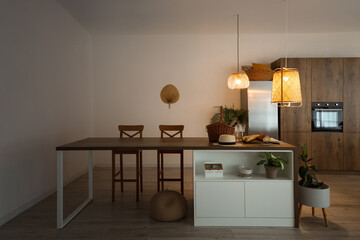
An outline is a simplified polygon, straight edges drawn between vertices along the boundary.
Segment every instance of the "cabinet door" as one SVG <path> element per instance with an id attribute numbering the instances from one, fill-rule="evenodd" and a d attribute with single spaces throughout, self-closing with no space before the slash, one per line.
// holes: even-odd
<path id="1" fill-rule="evenodd" d="M 280 182 L 245 182 L 246 210 L 246 217 L 284 217 L 294 218 L 294 203 L 293 186 L 293 182 L 289 181 L 285 182 L 278 181 Z"/>
<path id="2" fill-rule="evenodd" d="M 344 61 L 344 132 L 360 132 L 360 109 L 359 105 L 360 89 L 360 58 L 345 58 Z"/>
<path id="3" fill-rule="evenodd" d="M 344 133 L 344 160 L 345 170 L 360 170 L 360 146 L 359 148 L 360 142 L 360 133 Z"/>
<path id="4" fill-rule="evenodd" d="M 311 132 L 311 60 L 306 58 L 292 58 L 288 60 L 288 64 L 289 68 L 297 68 L 299 71 L 300 80 L 302 97 L 302 106 L 300 107 L 280 108 L 280 130 L 287 132 Z"/>
<path id="5" fill-rule="evenodd" d="M 321 132 L 313 132 L 311 136 L 312 136 L 311 142 L 312 142 L 312 156 L 314 160 L 311 162 L 320 170 L 344 170 L 343 151 L 343 133 Z"/>
<path id="6" fill-rule="evenodd" d="M 298 154 L 300 157 L 301 151 L 301 145 L 303 144 L 307 144 L 308 154 L 311 154 L 311 133 L 297 132 L 281 132 L 281 140 L 292 145 L 297 146 L 298 150 Z M 304 165 L 303 164 L 303 163 L 299 158 L 298 166 Z"/>
<path id="7" fill-rule="evenodd" d="M 312 102 L 343 102 L 343 85 L 344 73 L 343 58 L 313 58 L 311 62 L 312 66 L 312 71 L 311 75 L 312 81 Z"/>
<path id="8" fill-rule="evenodd" d="M 225 182 L 215 181 L 213 182 L 196 182 L 196 187 L 195 191 L 196 196 L 195 199 L 196 203 L 195 208 L 196 217 L 244 217 L 244 182 Z"/>

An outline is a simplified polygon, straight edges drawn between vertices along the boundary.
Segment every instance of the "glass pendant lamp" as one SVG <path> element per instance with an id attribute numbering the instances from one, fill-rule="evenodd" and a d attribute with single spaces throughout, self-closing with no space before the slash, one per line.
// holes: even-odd
<path id="1" fill-rule="evenodd" d="M 280 68 L 276 69 L 273 76 L 272 91 L 271 103 L 278 107 L 300 107 L 302 104 L 301 87 L 300 82 L 299 71 L 295 68 L 287 68 L 287 52 L 288 18 L 288 1 L 286 0 L 286 41 L 285 52 L 286 50 L 285 57 L 285 67 Z"/>
<path id="2" fill-rule="evenodd" d="M 240 56 L 239 50 L 240 52 L 239 45 L 239 21 L 239 14 L 237 14 L 237 73 L 232 73 L 228 79 L 228 87 L 231 89 L 245 89 L 249 87 L 249 79 L 247 75 L 244 71 L 240 70 L 239 63 L 239 54 Z"/>

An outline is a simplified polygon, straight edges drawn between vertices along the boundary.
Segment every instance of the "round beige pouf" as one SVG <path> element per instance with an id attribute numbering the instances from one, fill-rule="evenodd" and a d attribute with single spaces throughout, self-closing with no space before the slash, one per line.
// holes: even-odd
<path id="1" fill-rule="evenodd" d="M 154 219 L 160 221 L 175 221 L 181 219 L 185 217 L 187 212 L 187 205 L 186 200 L 183 195 L 178 192 L 170 190 L 164 190 L 166 191 L 161 191 L 155 194 L 152 198 L 150 204 L 150 216 Z"/>

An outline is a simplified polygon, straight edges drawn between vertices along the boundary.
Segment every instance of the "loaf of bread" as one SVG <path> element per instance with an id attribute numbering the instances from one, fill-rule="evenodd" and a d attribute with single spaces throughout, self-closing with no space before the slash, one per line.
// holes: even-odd
<path id="1" fill-rule="evenodd" d="M 270 141 L 270 137 L 269 136 L 265 134 L 262 134 L 258 136 L 257 139 L 264 142 L 269 142 Z"/>
<path id="2" fill-rule="evenodd" d="M 253 135 L 245 136 L 242 138 L 244 142 L 249 142 L 258 138 L 260 135 L 256 134 L 258 135 Z"/>
<path id="3" fill-rule="evenodd" d="M 255 140 L 259 140 L 264 142 L 268 142 L 270 141 L 270 137 L 268 135 L 264 134 L 255 134 L 257 135 L 253 135 L 245 136 L 241 139 L 245 142 L 249 142 Z"/>

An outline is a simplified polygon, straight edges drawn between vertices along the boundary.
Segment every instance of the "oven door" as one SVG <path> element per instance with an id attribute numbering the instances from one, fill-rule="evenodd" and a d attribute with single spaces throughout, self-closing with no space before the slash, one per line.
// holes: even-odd
<path id="1" fill-rule="evenodd" d="M 312 111 L 312 131 L 315 132 L 321 131 L 330 132 L 343 132 L 343 110 L 341 109 L 329 109 L 317 108 L 313 108 Z"/>

